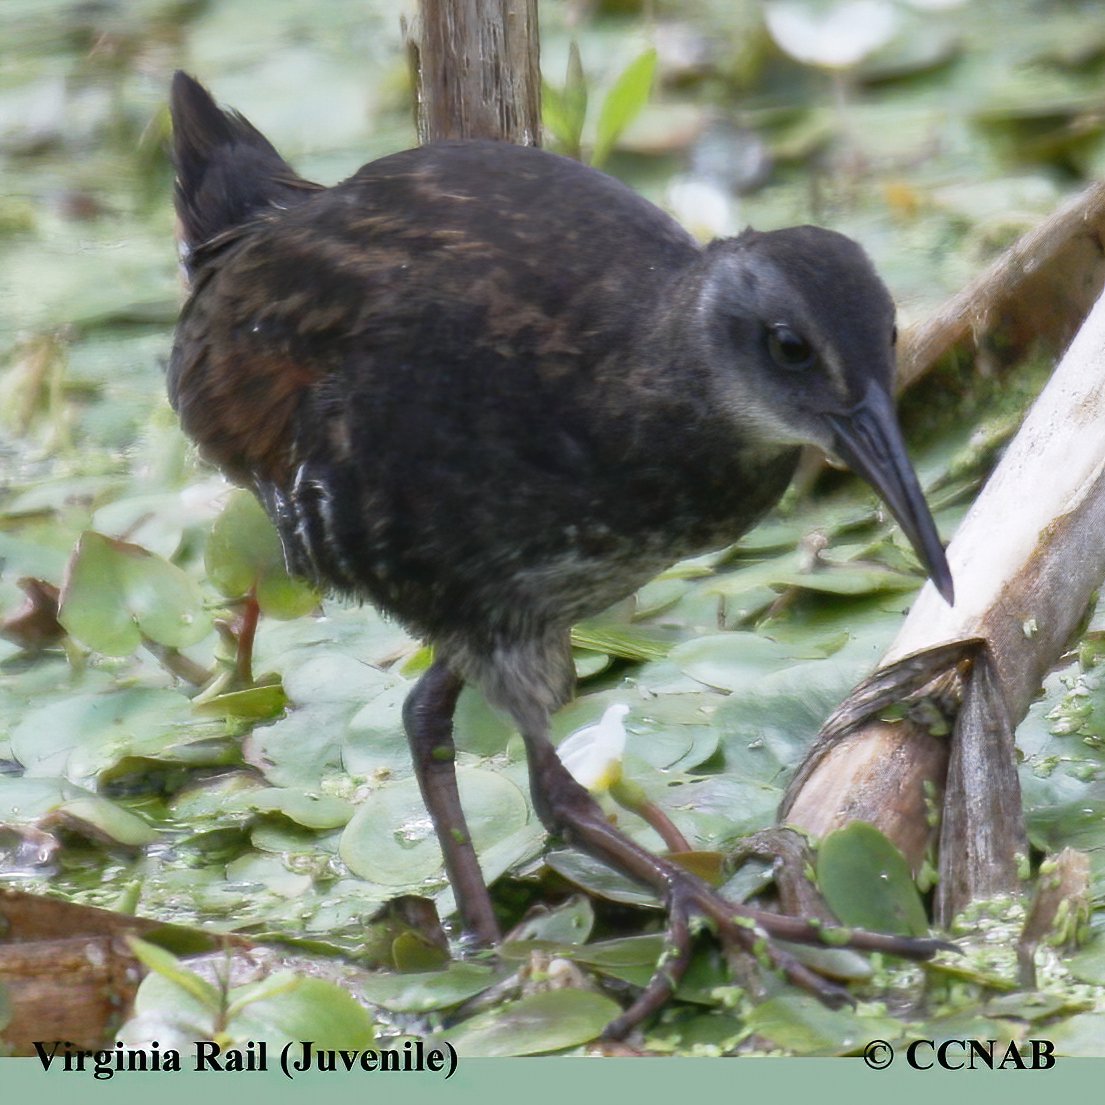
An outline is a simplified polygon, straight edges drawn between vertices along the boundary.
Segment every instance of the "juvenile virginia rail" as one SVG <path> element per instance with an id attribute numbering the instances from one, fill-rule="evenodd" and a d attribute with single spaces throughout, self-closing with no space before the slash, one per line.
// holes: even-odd
<path id="1" fill-rule="evenodd" d="M 795 469 L 801 445 L 811 443 L 848 463 L 880 492 L 949 602 L 953 587 L 941 544 L 907 456 L 891 403 L 895 333 L 894 303 L 859 246 L 840 234 L 808 226 L 738 236 L 701 247 L 668 216 L 608 175 L 539 149 L 483 141 L 438 143 L 379 159 L 331 189 L 301 179 L 246 118 L 220 109 L 199 83 L 179 72 L 172 85 L 176 198 L 191 293 L 177 329 L 167 381 L 172 403 L 205 457 L 254 490 L 279 529 L 289 568 L 333 591 L 368 599 L 433 644 L 435 660 L 408 697 L 404 718 L 419 784 L 435 825 L 464 925 L 481 943 L 494 943 L 500 932 L 459 805 L 451 719 L 462 684 L 472 681 L 516 722 L 526 745 L 534 806 L 549 830 L 656 891 L 669 910 L 669 955 L 649 987 L 611 1031 L 623 1032 L 663 1002 L 689 960 L 692 917 L 705 917 L 729 946 L 749 947 L 765 935 L 818 943 L 817 926 L 730 904 L 688 871 L 647 851 L 619 832 L 562 766 L 549 739 L 549 717 L 574 690 L 569 627 L 627 595 L 675 560 L 736 541 L 780 498 Z M 766 940 L 774 963 L 830 1001 L 840 992 Z M 854 932 L 851 945 L 927 956 L 937 944 Z"/>

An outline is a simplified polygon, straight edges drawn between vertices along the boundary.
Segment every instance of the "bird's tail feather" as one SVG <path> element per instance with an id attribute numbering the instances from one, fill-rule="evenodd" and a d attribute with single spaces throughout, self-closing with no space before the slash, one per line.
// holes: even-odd
<path id="1" fill-rule="evenodd" d="M 172 153 L 177 176 L 175 203 L 180 222 L 186 263 L 197 247 L 273 205 L 287 206 L 305 199 L 320 187 L 297 175 L 266 138 L 249 121 L 236 112 L 222 110 L 203 86 L 182 71 L 177 71 L 172 82 L 170 104 L 173 127 Z"/>

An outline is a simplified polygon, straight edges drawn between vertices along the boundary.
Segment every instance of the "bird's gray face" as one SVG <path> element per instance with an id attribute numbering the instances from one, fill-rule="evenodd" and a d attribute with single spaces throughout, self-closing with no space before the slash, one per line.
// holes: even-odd
<path id="1" fill-rule="evenodd" d="M 798 227 L 769 233 L 746 232 L 736 239 L 716 243 L 707 250 L 704 277 L 699 292 L 697 317 L 705 327 L 711 378 L 724 411 L 738 424 L 742 438 L 780 447 L 812 443 L 842 461 L 874 487 L 898 520 L 941 594 L 953 602 L 952 580 L 936 529 L 905 449 L 892 402 L 896 335 L 894 303 L 862 249 L 844 235 L 814 227 Z"/>

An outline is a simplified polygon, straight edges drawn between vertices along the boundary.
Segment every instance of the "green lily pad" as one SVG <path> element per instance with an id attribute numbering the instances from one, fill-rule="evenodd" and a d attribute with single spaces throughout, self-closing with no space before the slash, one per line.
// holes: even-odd
<path id="1" fill-rule="evenodd" d="M 81 537 L 69 565 L 60 600 L 59 621 L 73 637 L 95 650 L 109 656 L 128 656 L 140 645 L 143 635 L 163 645 L 180 648 L 199 642 L 212 630 L 199 588 L 180 568 L 138 546 L 87 530 Z"/>
<path id="2" fill-rule="evenodd" d="M 499 839 L 482 845 L 477 840 L 480 868 L 486 882 L 490 884 L 506 872 L 534 860 L 540 855 L 546 839 L 545 829 L 538 819 L 534 818 Z M 456 912 L 455 894 L 451 885 L 446 884 L 441 891 L 433 896 L 440 915 L 446 916 Z"/>
<path id="3" fill-rule="evenodd" d="M 696 951 L 685 974 L 676 987 L 674 999 L 680 1002 L 690 1002 L 698 1005 L 717 1006 L 722 999 L 719 994 L 729 992 L 734 982 L 717 947 L 705 946 Z M 654 959 L 647 963 L 616 962 L 622 955 L 609 953 L 598 956 L 592 964 L 594 970 L 608 978 L 617 979 L 640 989 L 648 985 L 656 971 L 662 945 L 657 945 Z M 571 956 L 583 964 L 589 962 L 585 955 Z"/>
<path id="4" fill-rule="evenodd" d="M 611 658 L 607 653 L 574 647 L 572 655 L 576 678 L 581 682 L 594 677 L 609 668 L 612 662 Z"/>
<path id="5" fill-rule="evenodd" d="M 361 993 L 371 1003 L 395 1012 L 424 1013 L 456 1006 L 510 976 L 511 968 L 465 962 L 451 962 L 443 970 L 405 974 L 382 972 L 373 975 L 361 982 Z"/>
<path id="6" fill-rule="evenodd" d="M 685 673 L 702 684 L 736 693 L 752 687 L 765 675 L 793 662 L 795 658 L 795 647 L 783 645 L 755 633 L 734 632 L 701 637 L 681 644 L 672 650 L 669 657 Z"/>
<path id="7" fill-rule="evenodd" d="M 867 670 L 867 665 L 833 659 L 793 664 L 763 676 L 755 685 L 723 702 L 714 714 L 714 725 L 724 751 L 726 771 L 740 777 L 778 786 L 800 761 L 825 720 Z"/>
<path id="8" fill-rule="evenodd" d="M 773 783 L 739 777 L 720 772 L 701 776 L 686 775 L 669 778 L 656 774 L 652 776 L 637 774 L 634 779 L 650 799 L 663 807 L 682 825 L 685 821 L 693 831 L 695 846 L 702 851 L 724 851 L 730 842 L 770 823 L 782 797 L 782 778 Z M 627 819 L 624 827 L 632 832 L 633 824 Z"/>
<path id="9" fill-rule="evenodd" d="M 582 945 L 589 937 L 595 921 L 594 910 L 588 898 L 582 895 L 574 895 L 554 908 L 542 907 L 533 910 L 513 931 L 513 939 L 521 941 L 528 940 L 545 940 L 570 945 Z"/>
<path id="10" fill-rule="evenodd" d="M 449 1040 L 462 1058 L 516 1056 L 549 1053 L 580 1045 L 598 1037 L 608 1023 L 620 1014 L 621 1008 L 610 998 L 583 990 L 561 989 L 532 995 L 478 1015 L 450 1029 Z"/>
<path id="11" fill-rule="evenodd" d="M 197 825 L 204 822 L 216 821 L 221 824 L 238 823 L 248 821 L 248 808 L 243 800 L 249 792 L 266 789 L 253 773 L 245 770 L 240 770 L 197 781 L 174 794 L 169 802 L 169 809 L 175 819 Z"/>
<path id="12" fill-rule="evenodd" d="M 281 1043 L 288 1040 L 310 1040 L 316 1047 L 356 1049 L 372 1048 L 375 1043 L 375 1029 L 368 1011 L 343 988 L 326 980 L 280 972 L 253 986 L 237 988 L 231 992 L 228 1010 L 228 1024 L 240 1040 L 242 1032 L 249 1039 Z"/>
<path id="13" fill-rule="evenodd" d="M 0 775 L 0 825 L 14 825 L 19 826 L 36 824 L 69 797 L 78 789 L 56 777 L 36 778 Z"/>
<path id="14" fill-rule="evenodd" d="M 615 970 L 628 967 L 646 967 L 653 970 L 663 950 L 664 938 L 658 934 L 647 934 L 602 941 L 590 944 L 557 944 L 543 940 L 512 940 L 503 944 L 502 953 L 505 958 L 526 959 L 534 949 L 553 952 L 577 962 L 602 969 Z"/>
<path id="15" fill-rule="evenodd" d="M 230 799 L 228 810 L 243 809 L 266 814 L 280 814 L 302 826 L 317 830 L 335 829 L 345 825 L 354 814 L 355 808 L 350 802 L 333 796 L 310 793 L 292 788 L 271 787 L 249 790 Z"/>
<path id="16" fill-rule="evenodd" d="M 1099 933 L 1088 945 L 1066 960 L 1065 966 L 1076 979 L 1099 986 L 1105 986 L 1105 938 Z"/>
<path id="17" fill-rule="evenodd" d="M 391 943 L 390 956 L 398 971 L 408 973 L 436 969 L 449 959 L 448 952 L 422 934 L 414 931 L 404 931 L 395 936 Z"/>
<path id="18" fill-rule="evenodd" d="M 904 574 L 876 564 L 844 564 L 828 566 L 810 572 L 792 571 L 781 572 L 770 581 L 774 584 L 837 595 L 862 595 L 872 593 L 910 591 L 918 589 L 922 581 L 916 576 Z"/>
<path id="19" fill-rule="evenodd" d="M 831 1010 L 810 995 L 788 993 L 776 996 L 754 1006 L 748 1015 L 747 1026 L 756 1035 L 787 1051 L 802 1055 L 840 1055 L 854 1052 L 871 1040 L 895 1040 L 903 1034 L 903 1025 L 890 1017 L 863 1017 L 849 1009 Z"/>
<path id="20" fill-rule="evenodd" d="M 676 605 L 689 592 L 690 584 L 686 579 L 668 578 L 655 580 L 639 589 L 634 598 L 634 620 L 650 619 Z"/>
<path id="21" fill-rule="evenodd" d="M 732 1051 L 748 1035 L 743 1019 L 715 1012 L 704 1012 L 698 1015 L 682 1017 L 675 1021 L 654 1026 L 646 1035 L 645 1047 L 651 1051 L 678 1052 L 685 1055 L 700 1056 L 724 1055 Z"/>
<path id="22" fill-rule="evenodd" d="M 551 731 L 556 743 L 578 729 L 598 722 L 608 706 L 618 703 L 631 704 L 631 713 L 624 719 L 627 734 L 626 753 L 661 771 L 689 771 L 710 758 L 718 749 L 718 732 L 710 723 L 710 715 L 720 698 L 705 691 L 701 696 L 688 695 L 661 696 L 640 702 L 637 692 L 628 688 L 618 688 L 580 697 L 559 711 L 552 720 Z"/>
<path id="23" fill-rule="evenodd" d="M 661 772 L 687 772 L 699 767 L 718 752 L 721 737 L 716 727 L 704 724 L 681 725 L 663 720 L 677 700 L 655 700 L 640 709 L 639 714 L 627 718 L 627 754 L 642 760 Z"/>
<path id="24" fill-rule="evenodd" d="M 153 494 L 125 496 L 98 509 L 92 519 L 92 528 L 101 534 L 129 541 L 167 559 L 172 558 L 180 547 L 184 524 L 181 517 L 181 495 L 177 492 L 162 492 Z"/>
<path id="25" fill-rule="evenodd" d="M 239 598 L 253 591 L 263 614 L 278 619 L 294 619 L 306 614 L 319 604 L 318 593 L 306 583 L 288 575 L 280 542 L 271 521 L 253 495 L 238 489 L 229 496 L 226 507 L 212 526 L 205 553 L 205 565 L 211 582 L 228 598 Z"/>
<path id="26" fill-rule="evenodd" d="M 779 555 L 763 560 L 738 560 L 702 585 L 709 593 L 733 599 L 765 589 L 774 597 L 781 578 L 796 571 L 801 561 L 798 552 L 789 549 Z"/>
<path id="27" fill-rule="evenodd" d="M 282 856 L 246 853 L 226 865 L 225 871 L 227 882 L 256 886 L 282 898 L 290 900 L 299 900 L 312 889 L 313 881 L 311 875 L 290 870 Z"/>
<path id="28" fill-rule="evenodd" d="M 608 900 L 625 904 L 655 906 L 659 904 L 655 895 L 596 859 L 582 852 L 565 850 L 551 852 L 544 857 L 546 864 L 564 878 L 589 893 Z"/>
<path id="29" fill-rule="evenodd" d="M 459 697 L 454 718 L 454 735 L 458 750 L 482 756 L 491 756 L 502 752 L 511 736 L 516 732 L 515 727 L 505 713 L 490 706 L 478 688 L 466 686 Z M 394 731 L 402 730 L 401 707 L 411 686 L 404 683 L 396 697 L 393 711 L 389 718 L 379 719 L 385 726 L 390 725 Z"/>
<path id="30" fill-rule="evenodd" d="M 144 687 L 117 688 L 113 693 L 71 694 L 28 711 L 11 733 L 11 752 L 31 776 L 63 774 L 78 783 L 93 779 L 129 757 L 147 759 L 187 759 L 187 746 L 203 739 L 206 731 L 188 727 L 192 708 L 186 697 L 175 691 Z"/>
<path id="31" fill-rule="evenodd" d="M 413 777 L 378 788 L 355 813 L 342 835 L 338 853 L 351 871 L 372 882 L 392 887 L 419 888 L 426 880 L 440 876 L 443 862 L 437 840 L 416 781 Z M 479 768 L 462 768 L 457 772 L 458 786 L 471 837 L 478 852 L 524 827 L 529 820 L 529 806 L 525 796 L 514 783 L 495 772 Z"/>
<path id="32" fill-rule="evenodd" d="M 1045 1036 L 1054 1044 L 1056 1053 L 1063 1056 L 1082 1057 L 1105 1057 L 1105 1013 L 1095 1012 L 1087 1012 L 1072 1017 L 1048 1028 Z"/>
<path id="33" fill-rule="evenodd" d="M 1027 991 L 1000 995 L 988 1001 L 982 1011 L 986 1016 L 995 1017 L 1017 1018 L 1031 1023 L 1039 1021 L 1050 1021 L 1059 1014 L 1072 1014 L 1089 1010 L 1090 1003 L 1071 999 L 1061 994 L 1038 991 Z"/>
<path id="34" fill-rule="evenodd" d="M 899 851 L 873 826 L 863 822 L 854 822 L 824 837 L 816 859 L 818 884 L 826 902 L 843 924 L 880 932 L 917 936 L 927 933 L 929 927 L 925 911 L 907 863 Z"/>
<path id="35" fill-rule="evenodd" d="M 587 967 L 607 977 L 621 981 L 641 989 L 648 985 L 656 971 L 664 949 L 664 938 L 659 933 L 608 940 L 593 944 L 560 944 L 545 940 L 510 940 L 501 945 L 499 953 L 506 961 L 527 962 L 534 953 L 563 958 Z M 676 1000 L 711 1005 L 718 1003 L 717 989 L 731 985 L 731 978 L 718 948 L 707 946 L 697 951 L 675 993 Z"/>
<path id="36" fill-rule="evenodd" d="M 826 977 L 846 981 L 861 981 L 869 979 L 874 975 L 874 969 L 870 961 L 865 955 L 847 948 L 823 947 L 778 941 L 779 946 L 783 948 L 798 961 Z"/>
<path id="37" fill-rule="evenodd" d="M 160 834 L 147 822 L 107 799 L 97 796 L 91 796 L 72 799 L 61 804 L 52 812 L 51 821 L 63 821 L 71 828 L 87 835 L 102 837 L 130 847 L 140 847 L 152 843 L 158 839 Z"/>
<path id="38" fill-rule="evenodd" d="M 287 697 L 280 682 L 260 683 L 245 689 L 223 693 L 207 699 L 196 705 L 197 713 L 210 716 L 222 716 L 252 719 L 263 719 L 275 717 L 282 713 L 287 703 Z"/>
<path id="39" fill-rule="evenodd" d="M 254 728 L 242 741 L 242 753 L 247 762 L 256 766 L 272 785 L 316 789 L 324 777 L 342 766 L 342 749 L 350 714 L 354 708 L 351 704 L 323 702 L 293 709 L 274 723 Z"/>

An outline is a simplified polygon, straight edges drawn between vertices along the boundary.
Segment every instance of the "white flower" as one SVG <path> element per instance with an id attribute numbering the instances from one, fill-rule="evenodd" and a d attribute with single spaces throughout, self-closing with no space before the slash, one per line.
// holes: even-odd
<path id="1" fill-rule="evenodd" d="M 592 792 L 606 791 L 620 780 L 626 739 L 624 719 L 629 712 L 629 705 L 615 704 L 607 709 L 599 722 L 575 731 L 558 746 L 557 753 L 563 764 L 578 782 Z"/>
<path id="2" fill-rule="evenodd" d="M 197 483 L 191 484 L 183 488 L 179 494 L 181 515 L 186 524 L 200 524 L 211 521 L 221 513 L 233 488 L 222 476 L 216 476 Z"/>
<path id="3" fill-rule="evenodd" d="M 711 181 L 684 177 L 676 180 L 669 186 L 668 197 L 669 206 L 679 221 L 698 237 L 706 240 L 734 235 L 742 228 L 735 201 L 724 189 Z"/>
<path id="4" fill-rule="evenodd" d="M 781 49 L 800 62 L 832 69 L 849 69 L 888 42 L 895 31 L 895 15 L 890 5 L 882 0 L 849 0 L 826 7 L 822 4 L 815 7 L 792 0 L 778 0 L 765 5 L 764 15 L 769 32 Z"/>

